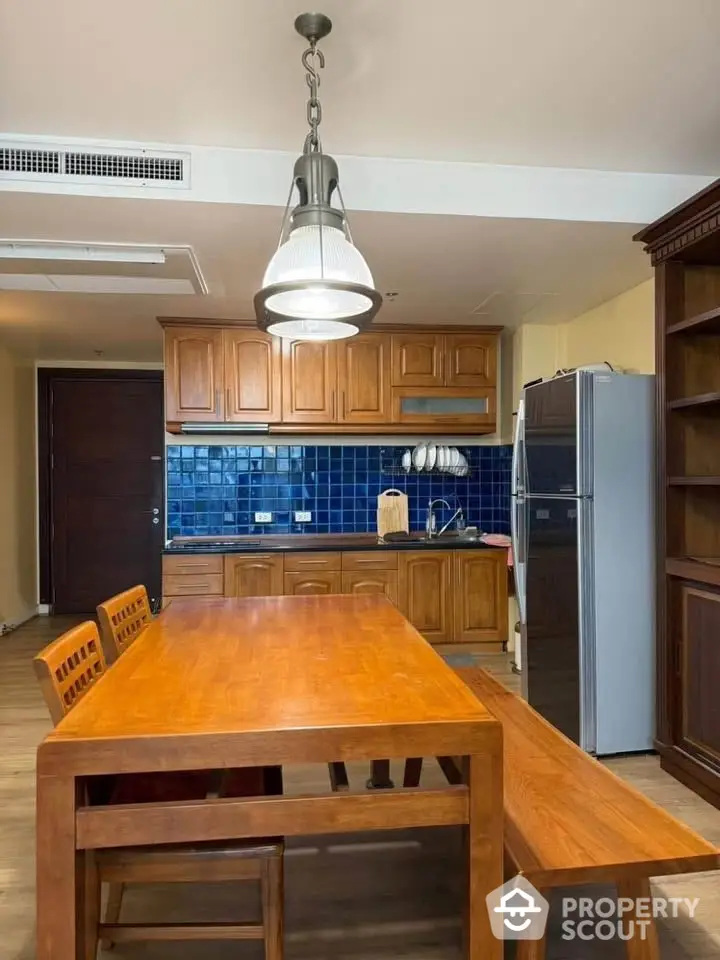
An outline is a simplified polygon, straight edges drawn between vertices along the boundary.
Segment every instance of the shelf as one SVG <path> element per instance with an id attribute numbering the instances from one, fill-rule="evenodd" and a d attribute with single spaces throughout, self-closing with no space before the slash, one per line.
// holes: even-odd
<path id="1" fill-rule="evenodd" d="M 700 394 L 694 396 L 668 401 L 667 405 L 669 410 L 679 410 L 697 407 L 706 407 L 720 404 L 720 391 L 712 391 L 712 392 Z"/>
<path id="2" fill-rule="evenodd" d="M 720 586 L 720 557 L 708 557 L 704 558 L 688 557 L 666 557 L 665 569 L 667 574 L 716 586 Z"/>
<path id="3" fill-rule="evenodd" d="M 700 335 L 705 335 L 720 334 L 720 307 L 717 307 L 712 310 L 694 316 L 687 319 L 671 325 L 667 327 L 666 334 L 671 335 L 685 332 Z"/>
<path id="4" fill-rule="evenodd" d="M 670 476 L 667 481 L 668 485 L 675 486 L 720 486 L 720 476 Z"/>

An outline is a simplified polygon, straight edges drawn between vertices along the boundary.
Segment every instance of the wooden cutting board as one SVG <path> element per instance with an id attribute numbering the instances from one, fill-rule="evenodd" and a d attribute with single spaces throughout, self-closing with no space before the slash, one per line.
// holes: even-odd
<path id="1" fill-rule="evenodd" d="M 409 532 L 409 522 L 408 499 L 407 495 L 398 489 L 391 488 L 378 495 L 377 516 L 377 527 L 379 536 L 383 536 L 387 533 L 402 531 Z"/>

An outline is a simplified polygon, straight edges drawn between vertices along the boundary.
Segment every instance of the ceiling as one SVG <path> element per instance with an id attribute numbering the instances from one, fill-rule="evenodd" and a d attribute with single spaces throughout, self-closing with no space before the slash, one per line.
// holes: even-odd
<path id="1" fill-rule="evenodd" d="M 448 0 L 323 0 L 321 8 L 334 19 L 334 32 L 322 43 L 327 59 L 322 86 L 324 144 L 333 153 L 602 169 L 712 174 L 720 173 L 720 86 L 717 82 L 717 38 L 720 34 L 720 4 L 713 0 Z M 127 0 L 111 7 L 96 0 L 1 0 L 0 128 L 9 132 L 270 149 L 298 149 L 304 136 L 306 89 L 300 60 L 304 44 L 291 27 L 303 0 Z"/>
<path id="2" fill-rule="evenodd" d="M 718 0 L 514 0 L 448 0 L 443 6 L 429 0 L 323 0 L 322 8 L 334 19 L 334 32 L 322 43 L 327 59 L 321 91 L 324 147 L 342 156 L 349 204 L 362 194 L 351 220 L 354 238 L 369 262 L 381 292 L 398 291 L 397 300 L 384 306 L 377 321 L 505 323 L 565 321 L 651 276 L 647 257 L 631 239 L 639 219 L 623 213 L 636 195 L 653 217 L 698 188 L 687 180 L 670 187 L 656 174 L 712 176 L 720 171 L 720 93 L 715 64 L 720 11 Z M 0 291 L 0 340 L 27 357 L 50 360 L 160 361 L 162 354 L 157 315 L 246 318 L 278 234 L 281 209 L 270 204 L 292 162 L 278 150 L 298 152 L 305 134 L 305 86 L 300 58 L 304 45 L 291 26 L 302 0 L 127 0 L 111 9 L 96 1 L 0 0 L 0 134 L 99 140 L 193 148 L 195 188 L 184 197 L 134 199 L 138 192 L 49 189 L 30 184 L 0 184 L 1 238 L 192 246 L 211 296 L 111 295 Z M 229 188 L 238 182 L 257 191 L 239 198 Z M 630 171 L 620 185 L 604 171 Z M 403 167 L 402 158 L 442 163 Z M 475 201 L 484 194 L 491 203 L 482 211 Z M 601 172 L 585 178 L 572 168 Z"/>
<path id="3" fill-rule="evenodd" d="M 269 255 L 277 241 L 279 217 L 277 208 L 142 200 L 120 200 L 0 193 L 0 221 L 6 234 L 40 238 L 168 244 L 191 242 L 211 293 L 208 297 L 191 296 L 77 295 L 58 293 L 0 293 L 0 336 L 14 351 L 42 359 L 92 360 L 100 349 L 105 360 L 160 361 L 162 354 L 157 315 L 237 319 L 253 317 L 252 302 Z M 639 245 L 631 243 L 632 226 L 619 224 L 357 212 L 353 217 L 353 235 L 372 267 L 381 292 L 399 291 L 396 301 L 384 305 L 377 322 L 450 322 L 513 325 L 521 321 L 564 321 L 650 276 L 649 261 Z"/>

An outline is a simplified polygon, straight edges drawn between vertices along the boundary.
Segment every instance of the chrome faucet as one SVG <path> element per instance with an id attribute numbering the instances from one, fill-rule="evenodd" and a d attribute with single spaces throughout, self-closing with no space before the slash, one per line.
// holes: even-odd
<path id="1" fill-rule="evenodd" d="M 458 506 L 457 510 L 453 513 L 449 520 L 443 525 L 439 531 L 436 530 L 436 522 L 434 510 L 435 506 L 441 504 L 445 506 L 450 510 L 452 509 L 451 505 L 445 499 L 436 499 L 429 501 L 426 519 L 425 531 L 428 539 L 442 535 L 450 526 L 455 521 L 457 521 L 457 529 L 460 531 L 464 529 L 465 525 L 462 506 Z"/>

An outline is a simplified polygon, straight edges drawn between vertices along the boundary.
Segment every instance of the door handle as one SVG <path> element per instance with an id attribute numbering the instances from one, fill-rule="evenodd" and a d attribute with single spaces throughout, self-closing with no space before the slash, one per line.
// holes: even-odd
<path id="1" fill-rule="evenodd" d="M 225 414 L 226 418 L 230 416 L 230 413 L 232 409 L 231 394 L 231 388 L 227 386 L 226 391 L 226 405 Z"/>
<path id="2" fill-rule="evenodd" d="M 221 395 L 221 391 L 218 387 L 215 392 L 215 412 L 218 416 L 220 412 Z"/>
<path id="3" fill-rule="evenodd" d="M 159 508 L 156 507 L 152 509 L 152 512 L 154 516 L 158 516 L 160 511 L 159 512 Z"/>

